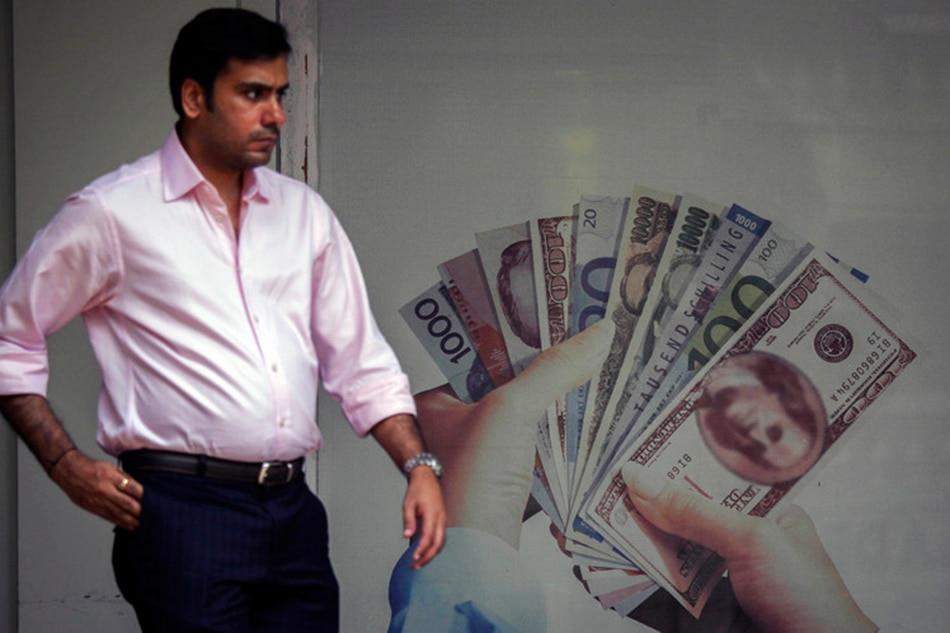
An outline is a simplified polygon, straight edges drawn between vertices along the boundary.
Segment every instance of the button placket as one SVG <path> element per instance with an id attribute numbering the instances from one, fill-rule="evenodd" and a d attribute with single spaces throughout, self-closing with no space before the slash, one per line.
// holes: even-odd
<path id="1" fill-rule="evenodd" d="M 286 383 L 285 372 L 280 362 L 277 347 L 272 340 L 269 330 L 262 324 L 260 305 L 256 306 L 247 301 L 247 308 L 252 327 L 256 333 L 268 379 L 274 395 L 275 414 L 274 421 L 278 432 L 290 427 L 289 398 L 289 389 Z"/>
<path id="2" fill-rule="evenodd" d="M 242 255 L 249 247 L 250 242 L 243 236 L 251 228 L 246 221 L 247 209 L 246 201 L 242 206 L 242 240 L 233 240 L 234 233 L 231 231 L 235 273 L 240 287 L 247 322 L 255 338 L 268 383 L 270 384 L 275 414 L 273 420 L 275 434 L 289 425 L 289 391 L 279 361 L 278 348 L 271 335 L 266 318 L 266 302 L 255 296 L 252 280 L 248 278 L 248 270 L 253 268 L 252 263 L 242 264 Z"/>

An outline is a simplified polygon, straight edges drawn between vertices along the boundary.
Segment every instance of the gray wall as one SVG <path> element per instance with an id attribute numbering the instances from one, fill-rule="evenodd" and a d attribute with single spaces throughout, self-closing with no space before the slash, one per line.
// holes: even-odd
<path id="1" fill-rule="evenodd" d="M 537 216 L 567 213 L 582 192 L 629 195 L 635 183 L 700 194 L 776 217 L 869 272 L 875 289 L 903 309 L 903 327 L 924 341 L 918 363 L 861 421 L 865 425 L 798 499 L 814 517 L 834 559 L 860 602 L 875 619 L 905 621 L 909 631 L 943 630 L 950 619 L 950 551 L 946 548 L 950 513 L 944 483 L 950 475 L 947 379 L 950 367 L 945 325 L 950 259 L 942 256 L 950 226 L 950 152 L 950 13 L 946 2 L 819 0 L 675 0 L 661 3 L 596 0 L 522 0 L 511 2 L 350 0 L 321 3 L 321 189 L 352 236 L 368 281 L 377 316 L 418 390 L 443 381 L 396 311 L 437 279 L 435 265 L 474 246 L 473 233 Z M 385 588 L 391 564 L 401 551 L 397 510 L 403 484 L 371 443 L 353 439 L 329 401 L 320 410 L 328 444 L 321 458 L 321 486 L 330 508 L 334 554 L 343 586 L 345 632 L 381 631 L 387 617 Z M 634 626 L 602 612 L 575 581 L 539 515 L 525 526 L 522 559 L 545 579 L 550 631 L 630 631 Z"/>
<path id="2" fill-rule="evenodd" d="M 12 4 L 10 0 L 0 0 L 0 277 L 5 277 L 11 268 L 15 258 L 15 227 L 13 85 L 12 32 Z M 0 631 L 15 632 L 17 619 L 17 555 L 16 541 L 17 535 L 16 476 L 17 459 L 16 437 L 7 424 L 0 424 Z"/>

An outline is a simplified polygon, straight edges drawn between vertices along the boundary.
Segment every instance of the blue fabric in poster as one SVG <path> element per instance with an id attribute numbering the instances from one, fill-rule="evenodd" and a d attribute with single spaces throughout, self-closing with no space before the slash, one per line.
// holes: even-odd
<path id="1" fill-rule="evenodd" d="M 389 595 L 392 619 L 387 633 L 542 633 L 547 630 L 544 596 L 540 582 L 520 559 L 519 552 L 497 537 L 478 530 L 463 528 L 449 528 L 446 533 L 446 543 L 441 553 L 422 570 L 411 570 L 411 553 L 415 546 L 414 541 L 396 564 L 390 579 Z"/>

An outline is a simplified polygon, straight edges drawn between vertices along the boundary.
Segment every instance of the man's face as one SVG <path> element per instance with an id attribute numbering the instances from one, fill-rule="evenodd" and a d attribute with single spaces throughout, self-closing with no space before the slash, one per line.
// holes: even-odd
<path id="1" fill-rule="evenodd" d="M 215 80 L 213 93 L 205 97 L 211 101 L 208 108 L 203 108 L 195 123 L 203 155 L 219 169 L 241 170 L 267 164 L 278 139 L 280 129 L 287 119 L 281 102 L 288 87 L 287 60 L 285 55 L 269 60 L 245 61 L 232 58 Z"/>
<path id="2" fill-rule="evenodd" d="M 512 267 L 509 272 L 511 293 L 514 300 L 514 308 L 517 312 L 522 325 L 521 339 L 529 341 L 540 341 L 540 336 L 536 313 L 536 300 L 534 300 L 534 281 L 530 258 Z"/>
<path id="3" fill-rule="evenodd" d="M 759 454 L 760 458 L 777 470 L 790 468 L 801 462 L 809 452 L 813 441 L 809 434 L 788 415 L 777 395 L 762 387 L 747 386 L 739 389 L 737 395 L 724 410 L 724 422 L 731 425 L 742 446 L 748 450 Z"/>

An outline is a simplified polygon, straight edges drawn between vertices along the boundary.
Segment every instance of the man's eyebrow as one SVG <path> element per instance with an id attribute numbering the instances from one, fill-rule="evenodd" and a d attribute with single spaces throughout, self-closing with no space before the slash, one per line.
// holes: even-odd
<path id="1" fill-rule="evenodd" d="M 251 89 L 262 90 L 276 90 L 278 91 L 285 90 L 289 87 L 289 83 L 275 88 L 273 85 L 263 82 L 255 81 L 242 81 L 237 84 L 238 90 L 247 90 Z"/>

